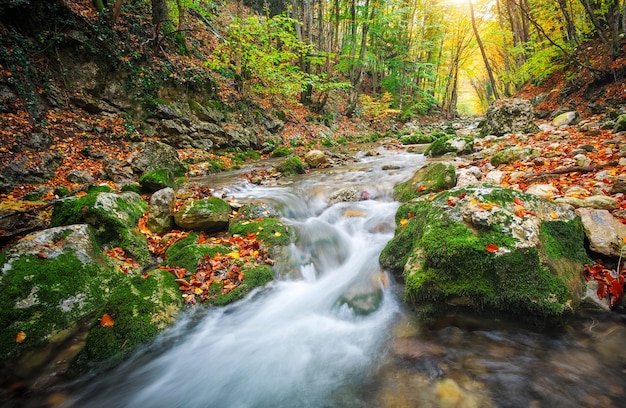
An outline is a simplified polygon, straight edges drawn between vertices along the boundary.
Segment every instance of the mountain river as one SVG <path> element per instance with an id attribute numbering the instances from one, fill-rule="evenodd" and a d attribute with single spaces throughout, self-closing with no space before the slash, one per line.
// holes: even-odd
<path id="1" fill-rule="evenodd" d="M 286 223 L 296 228 L 298 240 L 276 262 L 277 279 L 239 302 L 223 308 L 192 308 L 154 343 L 138 351 L 118 367 L 61 388 L 72 396 L 61 405 L 67 407 L 387 407 L 617 407 L 626 405 L 626 327 L 620 314 L 579 315 L 567 327 L 542 332 L 507 321 L 473 317 L 453 317 L 427 325 L 419 323 L 402 304 L 402 286 L 380 270 L 377 256 L 394 233 L 394 214 L 399 204 L 391 199 L 393 185 L 410 177 L 426 160 L 423 156 L 381 147 L 377 155 L 361 155 L 355 163 L 282 180 L 273 187 L 251 185 L 231 173 L 195 181 L 217 188 L 215 193 L 240 202 L 263 201 L 275 208 Z M 367 200 L 334 203 L 332 195 L 347 187 L 355 188 Z"/>

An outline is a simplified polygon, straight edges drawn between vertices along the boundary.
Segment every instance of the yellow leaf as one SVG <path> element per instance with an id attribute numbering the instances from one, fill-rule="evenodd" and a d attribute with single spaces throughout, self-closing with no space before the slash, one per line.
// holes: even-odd
<path id="1" fill-rule="evenodd" d="M 259 231 L 263 231 L 263 227 L 261 226 L 259 226 L 258 229 Z"/>
<path id="2" fill-rule="evenodd" d="M 409 221 L 406 219 L 401 219 L 400 222 L 401 227 L 403 228 L 407 225 Z"/>
<path id="3" fill-rule="evenodd" d="M 273 234 L 277 237 L 280 237 L 282 234 L 279 232 L 277 231 Z"/>
<path id="4" fill-rule="evenodd" d="M 234 251 L 227 254 L 225 255 L 228 257 L 234 259 L 239 259 L 240 257 L 240 256 L 238 251 Z"/>
<path id="5" fill-rule="evenodd" d="M 201 288 L 197 287 L 196 288 L 195 287 L 193 291 L 196 295 L 200 295 L 204 292 L 203 291 Z"/>
<path id="6" fill-rule="evenodd" d="M 23 331 L 19 331 L 15 336 L 15 342 L 19 344 L 20 344 L 24 343 L 27 337 L 26 333 Z"/>
<path id="7" fill-rule="evenodd" d="M 470 205 L 475 205 L 479 202 L 475 199 L 472 199 L 470 202 Z"/>
<path id="8" fill-rule="evenodd" d="M 559 218 L 557 213 L 553 211 L 551 211 L 550 214 L 551 218 L 556 219 L 558 219 Z"/>

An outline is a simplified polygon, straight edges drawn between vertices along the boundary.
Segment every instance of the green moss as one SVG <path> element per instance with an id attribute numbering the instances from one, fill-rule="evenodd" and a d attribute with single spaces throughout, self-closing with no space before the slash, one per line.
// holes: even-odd
<path id="1" fill-rule="evenodd" d="M 434 138 L 430 135 L 425 135 L 421 133 L 416 133 L 412 134 L 403 136 L 399 139 L 402 144 L 424 144 L 433 142 Z"/>
<path id="2" fill-rule="evenodd" d="M 93 185 L 88 188 L 87 193 L 90 194 L 95 194 L 103 192 L 110 192 L 112 191 L 111 187 L 105 184 L 101 185 Z"/>
<path id="3" fill-rule="evenodd" d="M 584 241 L 585 235 L 582 222 L 579 218 L 569 221 L 564 221 L 558 220 L 542 223 L 540 233 L 543 241 L 546 254 L 551 257 L 558 260 L 564 257 L 583 263 L 588 263 L 589 259 L 584 247 L 579 244 Z"/>
<path id="4" fill-rule="evenodd" d="M 273 157 L 285 157 L 291 155 L 294 151 L 288 147 L 284 146 L 281 147 L 278 147 L 274 149 L 271 153 L 272 158 Z"/>
<path id="5" fill-rule="evenodd" d="M 139 184 L 135 183 L 130 183 L 122 186 L 121 189 L 122 192 L 133 192 L 139 194 L 143 193 L 142 192 L 141 187 Z"/>
<path id="6" fill-rule="evenodd" d="M 176 183 L 173 175 L 170 169 L 164 168 L 159 168 L 146 173 L 140 177 L 138 181 L 145 190 L 149 192 L 154 192 L 167 187 L 175 187 Z"/>
<path id="7" fill-rule="evenodd" d="M 50 227 L 86 223 L 94 227 L 99 245 L 114 247 L 120 246 L 131 256 L 140 263 L 145 264 L 149 258 L 149 254 L 146 238 L 134 228 L 140 218 L 147 209 L 147 205 L 139 196 L 128 193 L 121 195 L 116 195 L 112 193 L 90 193 L 85 196 L 56 202 L 53 208 Z M 104 196 L 99 194 L 109 194 Z"/>
<path id="8" fill-rule="evenodd" d="M 206 304 L 218 306 L 222 306 L 241 299 L 251 292 L 254 288 L 262 286 L 273 280 L 274 274 L 271 268 L 266 265 L 260 265 L 249 269 L 243 270 L 245 276 L 243 282 L 235 289 L 225 294 L 221 294 L 222 287 L 222 283 L 216 284 L 212 284 L 210 288 L 210 297 Z"/>
<path id="9" fill-rule="evenodd" d="M 467 154 L 472 152 L 474 139 L 471 137 L 462 137 L 451 135 L 449 136 L 441 137 L 434 140 L 432 144 L 428 147 L 424 153 L 426 155 L 436 157 L 441 156 L 447 153 Z M 459 151 L 457 146 L 453 144 L 454 141 L 459 142 L 464 142 L 465 144 L 464 148 Z"/>
<path id="10" fill-rule="evenodd" d="M 453 187 L 456 183 L 456 172 L 454 166 L 451 165 L 447 166 L 441 163 L 432 163 L 416 171 L 411 179 L 395 186 L 394 191 L 394 198 L 399 201 L 405 202 L 422 195 L 449 189 Z"/>
<path id="11" fill-rule="evenodd" d="M 438 310 L 443 311 L 463 303 L 476 311 L 488 310 L 551 324 L 560 324 L 568 318 L 576 306 L 581 289 L 581 264 L 587 261 L 583 245 L 584 235 L 579 219 L 550 221 L 541 222 L 541 244 L 537 248 L 518 246 L 518 240 L 507 231 L 515 216 L 508 208 L 512 206 L 515 198 L 521 197 L 527 209 L 550 211 L 552 204 L 521 193 L 499 188 L 469 187 L 440 193 L 431 201 L 416 201 L 401 205 L 396 215 L 397 228 L 395 237 L 387 245 L 380 255 L 381 266 L 396 274 L 404 273 L 406 288 L 405 297 L 414 307 L 430 311 Z M 490 215 L 496 222 L 470 226 L 465 224 L 463 213 L 469 208 L 459 205 L 461 209 L 449 204 L 448 198 L 460 196 L 469 201 L 480 201 L 500 204 Z M 496 254 L 487 250 L 489 244 L 501 248 Z M 436 306 L 422 308 L 431 302 Z"/>
<path id="12" fill-rule="evenodd" d="M 167 259 L 175 255 L 179 251 L 186 246 L 197 243 L 200 235 L 198 232 L 191 232 L 184 238 L 176 242 L 168 247 L 165 253 Z"/>
<path id="13" fill-rule="evenodd" d="M 168 250 L 167 258 L 165 262 L 167 265 L 185 268 L 189 271 L 195 271 L 198 263 L 200 261 L 206 256 L 212 257 L 219 253 L 220 254 L 226 254 L 234 250 L 230 248 L 222 245 L 194 244 L 196 243 L 180 247 L 174 250 Z"/>
<path id="14" fill-rule="evenodd" d="M 276 167 L 276 170 L 285 175 L 304 174 L 305 172 L 304 165 L 300 158 L 296 156 L 286 159 Z"/>
<path id="15" fill-rule="evenodd" d="M 268 246 L 287 245 L 291 242 L 293 235 L 293 228 L 274 218 L 265 218 L 260 220 L 250 221 L 245 221 L 234 223 L 229 226 L 229 232 L 234 235 L 235 234 L 245 236 L 250 233 L 254 233 L 257 234 L 257 238 L 262 241 Z"/>
<path id="16" fill-rule="evenodd" d="M 183 306 L 177 284 L 169 273 L 155 269 L 145 278 L 140 275 L 123 275 L 124 279 L 111 293 L 105 306 L 98 311 L 97 318 L 108 313 L 114 320 L 114 325 L 110 327 L 101 327 L 96 320 L 88 334 L 84 348 L 74 364 L 80 366 L 88 362 L 107 360 L 111 364 L 115 364 L 137 346 L 152 340 L 165 328 L 173 322 L 175 315 Z"/>
<path id="17" fill-rule="evenodd" d="M 55 188 L 53 192 L 56 196 L 61 197 L 65 197 L 69 195 L 70 195 L 71 192 L 69 188 L 65 186 L 59 186 Z"/>
<path id="18" fill-rule="evenodd" d="M 104 302 L 105 292 L 101 286 L 115 285 L 118 274 L 100 264 L 83 263 L 75 257 L 70 250 L 53 258 L 44 259 L 31 255 L 24 256 L 11 260 L 10 269 L 7 265 L 8 258 L 6 254 L 0 254 L 0 264 L 9 270 L 2 276 L 0 290 L 0 358 L 9 357 L 33 346 L 40 346 L 46 343 L 50 334 L 71 326 L 81 319 L 93 313 Z M 28 335 L 24 344 L 17 344 L 13 338 L 18 331 L 23 331 Z"/>

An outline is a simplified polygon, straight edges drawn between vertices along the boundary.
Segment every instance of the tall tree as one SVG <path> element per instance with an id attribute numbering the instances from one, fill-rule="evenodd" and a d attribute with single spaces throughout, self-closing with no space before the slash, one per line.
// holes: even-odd
<path id="1" fill-rule="evenodd" d="M 470 13 L 473 31 L 477 42 L 480 49 L 484 64 L 488 75 L 492 90 L 492 92 L 496 100 L 500 99 L 494 75 L 486 53 L 477 28 L 472 0 L 469 0 Z"/>

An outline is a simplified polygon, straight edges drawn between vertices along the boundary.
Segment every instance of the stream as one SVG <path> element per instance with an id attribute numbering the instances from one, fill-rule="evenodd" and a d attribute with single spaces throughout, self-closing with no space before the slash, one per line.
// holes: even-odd
<path id="1" fill-rule="evenodd" d="M 376 156 L 360 156 L 356 163 L 281 180 L 281 185 L 272 187 L 251 185 L 236 178 L 236 174 L 200 180 L 228 198 L 239 202 L 264 201 L 277 210 L 284 222 L 296 228 L 298 238 L 283 257 L 277 257 L 277 280 L 240 301 L 224 308 L 195 307 L 184 313 L 176 325 L 116 368 L 62 387 L 71 397 L 61 405 L 67 407 L 422 407 L 622 407 L 626 398 L 626 326 L 618 314 L 580 315 L 564 328 L 540 332 L 506 321 L 473 317 L 453 317 L 428 325 L 419 323 L 402 304 L 401 286 L 379 269 L 378 255 L 393 235 L 395 211 L 399 204 L 391 199 L 393 185 L 410 177 L 425 161 L 424 156 L 380 148 Z M 363 201 L 330 203 L 331 196 L 344 187 L 352 187 L 369 199 Z"/>

